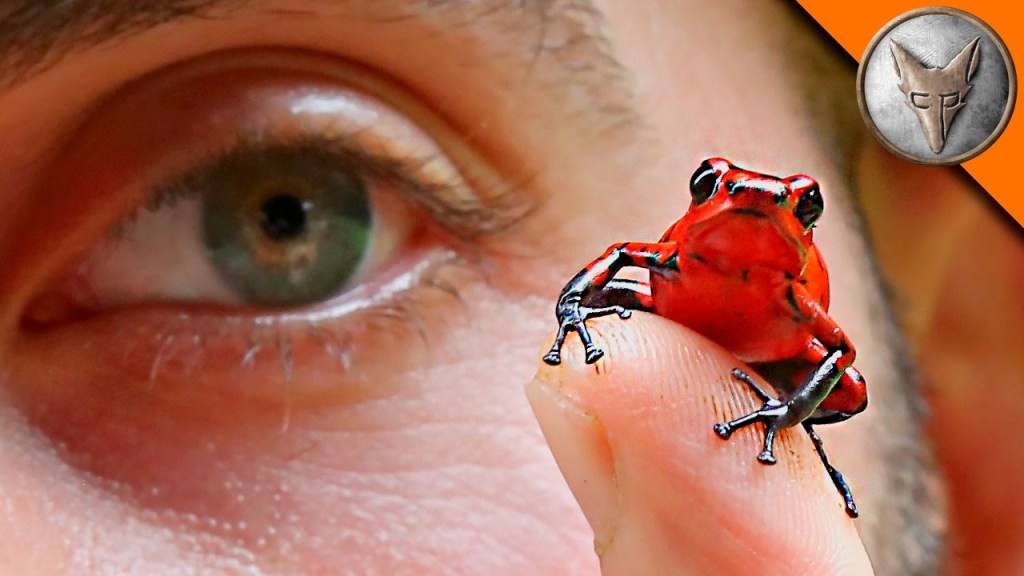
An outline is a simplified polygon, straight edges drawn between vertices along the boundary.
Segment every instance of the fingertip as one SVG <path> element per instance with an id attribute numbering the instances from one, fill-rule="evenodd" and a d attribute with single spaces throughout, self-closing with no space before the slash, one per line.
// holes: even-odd
<path id="1" fill-rule="evenodd" d="M 637 566 L 673 571 L 686 564 L 719 573 L 757 569 L 810 573 L 854 566 L 857 574 L 871 573 L 862 542 L 801 428 L 781 431 L 776 444 L 778 465 L 766 467 L 757 461 L 764 435 L 761 424 L 737 431 L 725 440 L 715 433 L 716 424 L 760 408 L 760 401 L 730 374 L 739 364 L 733 356 L 689 329 L 652 314 L 636 314 L 626 322 L 613 316 L 588 322 L 591 338 L 605 356 L 587 365 L 585 348 L 573 334 L 564 342 L 559 366 L 542 365 L 528 391 L 547 438 L 553 417 L 545 414 L 539 391 L 561 401 L 590 420 L 590 435 L 597 433 L 604 451 L 588 456 L 604 463 L 581 475 L 571 470 L 584 469 L 577 461 L 566 465 L 565 454 L 573 454 L 573 435 L 558 431 L 553 451 L 595 531 L 606 574 L 635 573 Z M 591 509 L 597 500 L 580 497 L 583 477 L 603 479 L 598 515 Z M 658 564 L 638 564 L 640 556 L 658 558 Z"/>
<path id="2" fill-rule="evenodd" d="M 605 535 L 613 532 L 611 524 L 618 501 L 618 494 L 611 448 L 602 425 L 597 417 L 581 408 L 554 388 L 535 378 L 526 387 L 526 394 L 546 440 L 565 479 L 595 534 L 595 547 L 600 548 Z"/>

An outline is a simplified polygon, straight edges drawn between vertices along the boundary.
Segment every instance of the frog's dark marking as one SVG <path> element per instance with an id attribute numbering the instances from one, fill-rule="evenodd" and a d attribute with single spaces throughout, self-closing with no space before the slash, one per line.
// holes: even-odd
<path id="1" fill-rule="evenodd" d="M 688 259 L 693 260 L 699 262 L 703 264 L 708 264 L 708 260 L 699 253 L 687 253 L 686 256 Z"/>
<path id="2" fill-rule="evenodd" d="M 792 306 L 793 310 L 798 312 L 797 318 L 802 318 L 802 316 L 799 312 L 800 309 L 799 304 L 796 298 L 794 290 L 792 286 L 789 286 L 786 292 L 786 296 L 788 303 Z"/>
<path id="3" fill-rule="evenodd" d="M 740 208 L 731 209 L 730 213 L 733 214 L 750 217 L 758 219 L 769 219 L 769 216 L 763 212 L 755 209 L 742 207 Z"/>
<path id="4" fill-rule="evenodd" d="M 678 252 L 672 252 L 666 259 L 663 254 L 653 253 L 649 253 L 645 258 L 645 263 L 650 267 L 661 267 L 668 270 L 677 271 L 679 270 L 678 261 Z"/>
<path id="5" fill-rule="evenodd" d="M 789 191 L 785 186 L 776 179 L 769 180 L 760 178 L 740 178 L 726 183 L 726 190 L 729 195 L 736 195 L 743 192 L 751 191 L 770 194 L 778 202 L 786 200 Z"/>

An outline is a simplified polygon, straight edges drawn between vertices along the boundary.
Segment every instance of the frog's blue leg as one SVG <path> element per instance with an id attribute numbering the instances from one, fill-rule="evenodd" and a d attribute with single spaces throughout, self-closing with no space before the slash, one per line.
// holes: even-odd
<path id="1" fill-rule="evenodd" d="M 646 243 L 630 242 L 610 246 L 601 257 L 595 260 L 570 280 L 562 290 L 555 310 L 559 328 L 555 341 L 543 360 L 552 366 L 561 363 L 561 349 L 568 334 L 574 330 L 580 337 L 586 349 L 586 364 L 594 363 L 605 353 L 594 344 L 585 323 L 590 318 L 614 313 L 623 318 L 628 318 L 633 310 L 653 310 L 649 286 L 643 283 L 627 280 L 615 280 L 614 276 L 623 268 L 628 266 L 646 268 L 652 273 L 663 274 L 678 272 L 678 246 L 672 242 Z"/>
<path id="2" fill-rule="evenodd" d="M 853 497 L 852 492 L 841 472 L 831 465 L 824 450 L 823 442 L 820 437 L 814 430 L 810 420 L 806 420 L 802 424 L 810 437 L 817 453 L 821 461 L 825 467 L 834 485 L 843 497 L 846 511 L 849 516 L 855 518 L 860 514 Z"/>

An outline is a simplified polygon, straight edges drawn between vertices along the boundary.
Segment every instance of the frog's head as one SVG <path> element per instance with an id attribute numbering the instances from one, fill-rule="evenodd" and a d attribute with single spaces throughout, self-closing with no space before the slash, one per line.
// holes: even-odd
<path id="1" fill-rule="evenodd" d="M 727 252 L 747 251 L 744 260 L 793 272 L 801 270 L 812 242 L 812 229 L 823 212 L 823 199 L 817 180 L 802 174 L 781 178 L 739 168 L 722 158 L 711 158 L 701 163 L 690 179 L 692 204 L 686 218 L 692 237 L 710 257 Z"/>
<path id="2" fill-rule="evenodd" d="M 802 174 L 781 178 L 739 168 L 723 158 L 711 158 L 702 162 L 691 178 L 690 189 L 693 202 L 690 211 L 707 216 L 726 212 L 764 219 L 769 219 L 779 224 L 789 236 L 809 236 L 814 225 L 823 213 L 823 200 L 817 180 Z"/>

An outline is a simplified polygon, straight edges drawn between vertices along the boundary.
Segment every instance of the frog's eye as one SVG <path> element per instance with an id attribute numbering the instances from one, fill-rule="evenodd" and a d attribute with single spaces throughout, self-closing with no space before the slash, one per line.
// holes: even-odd
<path id="1" fill-rule="evenodd" d="M 713 195 L 716 190 L 720 175 L 713 162 L 713 158 L 703 161 L 691 177 L 690 184 L 690 189 L 694 205 L 699 205 L 705 202 Z"/>
<path id="2" fill-rule="evenodd" d="M 802 194 L 796 204 L 794 211 L 795 216 L 806 229 L 810 229 L 822 214 L 824 209 L 823 198 L 820 192 L 818 185 L 815 183 Z"/>

